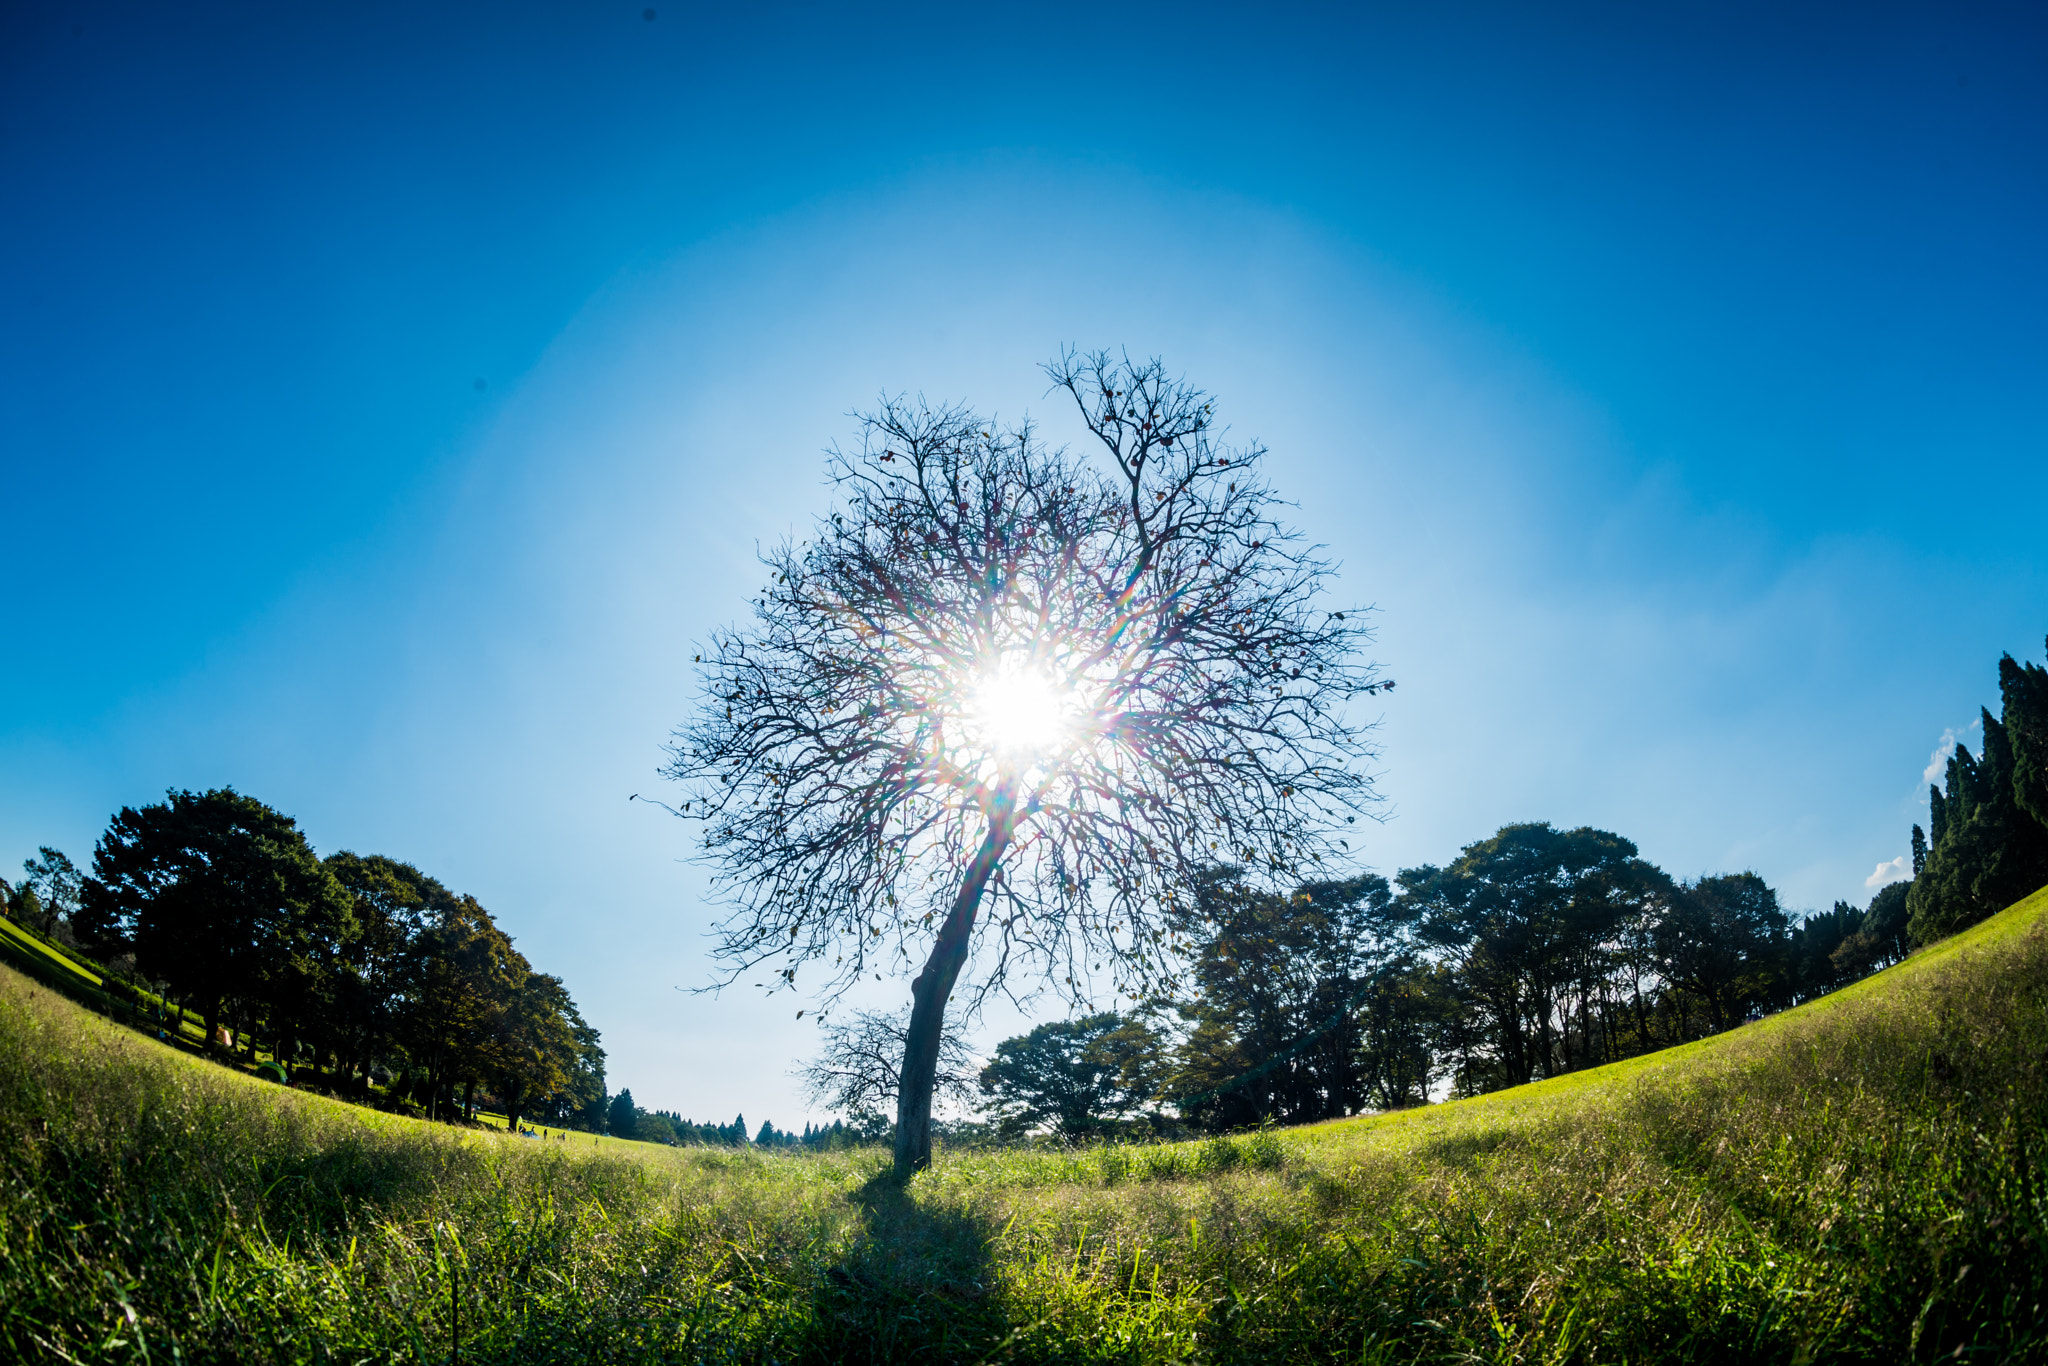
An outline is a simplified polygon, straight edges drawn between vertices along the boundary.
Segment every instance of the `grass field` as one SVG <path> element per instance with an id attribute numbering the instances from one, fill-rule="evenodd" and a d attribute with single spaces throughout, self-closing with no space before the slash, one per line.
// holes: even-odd
<path id="1" fill-rule="evenodd" d="M 942 1153 L 934 1170 L 899 1188 L 878 1150 L 816 1155 L 529 1139 L 428 1125 L 268 1086 L 113 1027 L 15 974 L 0 977 L 0 1358 L 87 1361 L 449 1361 L 627 1361 L 2038 1361 L 2048 1357 L 2041 1311 L 2048 1251 L 2048 892 L 1836 996 L 1703 1043 L 1474 1100 L 1323 1126 L 1152 1147 Z"/>

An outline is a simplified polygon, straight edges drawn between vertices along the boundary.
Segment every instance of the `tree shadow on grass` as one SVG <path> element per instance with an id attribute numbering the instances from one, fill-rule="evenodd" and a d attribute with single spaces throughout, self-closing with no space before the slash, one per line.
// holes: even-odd
<path id="1" fill-rule="evenodd" d="M 985 1219 L 961 1207 L 919 1201 L 914 1192 L 885 1170 L 861 1186 L 851 1197 L 863 1213 L 863 1234 L 838 1262 L 826 1268 L 815 1292 L 815 1333 L 808 1359 L 839 1362 L 973 1362 L 983 1359 L 1006 1338 L 1010 1326 L 996 1289 L 991 1249 L 994 1233 Z"/>
<path id="2" fill-rule="evenodd" d="M 1460 1132 L 1434 1137 L 1419 1145 L 1414 1153 L 1418 1162 L 1438 1165 L 1457 1174 L 1469 1175 L 1477 1171 L 1482 1161 L 1515 1140 L 1516 1135 L 1503 1127 Z"/>

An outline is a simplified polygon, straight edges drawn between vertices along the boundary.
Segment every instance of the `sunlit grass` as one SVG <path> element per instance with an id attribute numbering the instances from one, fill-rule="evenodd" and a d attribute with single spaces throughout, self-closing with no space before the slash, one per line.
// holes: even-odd
<path id="1" fill-rule="evenodd" d="M 880 1150 L 818 1155 L 513 1138 L 383 1115 L 254 1081 L 114 1028 L 9 974 L 0 994 L 0 1356 L 213 1360 L 446 1360 L 459 1324 L 465 1361 L 1930 1360 L 1969 1346 L 1968 1360 L 2040 1359 L 2048 1099 L 2048 892 L 1998 918 L 1847 991 L 1707 1042 L 1486 1097 L 1386 1116 L 1167 1146 L 942 1152 L 933 1171 L 898 1189 Z"/>

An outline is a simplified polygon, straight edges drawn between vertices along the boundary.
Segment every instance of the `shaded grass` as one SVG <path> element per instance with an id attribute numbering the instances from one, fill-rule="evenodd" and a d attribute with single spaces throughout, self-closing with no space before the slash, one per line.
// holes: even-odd
<path id="1" fill-rule="evenodd" d="M 524 1140 L 429 1125 L 263 1085 L 115 1029 L 11 974 L 0 980 L 0 1357 L 61 1360 L 445 1361 L 459 1326 L 465 1361 L 1567 1361 L 2040 1360 L 2048 1203 L 2048 891 L 1984 925 L 1837 995 L 1707 1042 L 1470 1101 L 1319 1126 L 1152 1147 L 951 1152 L 906 1189 L 890 1182 L 881 1151 L 816 1155 Z"/>

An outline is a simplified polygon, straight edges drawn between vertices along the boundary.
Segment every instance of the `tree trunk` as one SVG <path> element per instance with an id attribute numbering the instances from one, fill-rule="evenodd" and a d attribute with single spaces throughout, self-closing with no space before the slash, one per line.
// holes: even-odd
<path id="1" fill-rule="evenodd" d="M 894 1152 L 894 1173 L 900 1181 L 931 1165 L 931 1110 L 946 1005 L 966 962 L 973 924 L 984 892 L 1012 835 L 1014 819 L 1013 798 L 1005 791 L 996 797 L 984 843 L 968 866 L 954 905 L 942 926 L 930 956 L 912 985 L 913 1001 L 899 1083 L 897 1128 Z"/>

